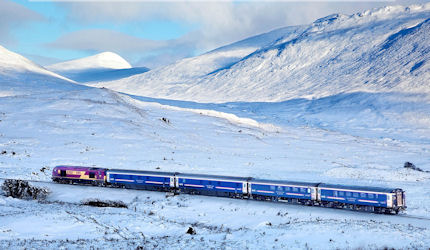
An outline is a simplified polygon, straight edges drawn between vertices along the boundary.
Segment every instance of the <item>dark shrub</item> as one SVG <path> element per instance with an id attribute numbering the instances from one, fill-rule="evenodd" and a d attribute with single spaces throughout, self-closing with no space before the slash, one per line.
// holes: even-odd
<path id="1" fill-rule="evenodd" d="M 104 201 L 96 199 L 89 199 L 82 202 L 82 205 L 92 206 L 99 207 L 109 207 L 124 208 L 128 208 L 128 207 L 124 202 L 120 201 Z"/>
<path id="2" fill-rule="evenodd" d="M 6 179 L 1 187 L 6 197 L 7 196 L 9 196 L 14 198 L 25 199 L 43 200 L 47 197 L 50 192 L 49 188 L 43 187 L 38 187 L 32 186 L 27 182 L 29 181 L 10 179 Z"/>

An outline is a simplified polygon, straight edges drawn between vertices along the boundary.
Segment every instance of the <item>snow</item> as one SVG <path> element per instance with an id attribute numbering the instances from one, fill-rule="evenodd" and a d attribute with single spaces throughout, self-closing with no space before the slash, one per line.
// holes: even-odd
<path id="1" fill-rule="evenodd" d="M 8 153 L 0 156 L 0 176 L 6 177 L 49 181 L 52 168 L 59 164 L 71 164 L 113 168 L 187 172 L 284 179 L 378 186 L 402 187 L 407 193 L 408 215 L 429 217 L 430 190 L 424 189 L 430 182 L 429 174 L 402 168 L 404 161 L 410 160 L 425 170 L 430 170 L 429 161 L 430 145 L 422 141 L 401 141 L 350 135 L 316 128 L 276 123 L 282 130 L 269 131 L 250 118 L 242 120 L 221 112 L 205 112 L 205 109 L 182 108 L 178 106 L 143 101 L 105 89 L 88 89 L 53 93 L 1 98 L 0 147 Z M 227 247 L 253 247 L 339 248 L 422 247 L 428 245 L 429 221 L 419 219 L 272 203 L 183 195 L 168 198 L 164 193 L 67 185 L 34 183 L 34 185 L 48 186 L 53 192 L 45 203 L 18 200 L 0 196 L 0 244 L 5 247 L 46 246 L 78 247 L 83 239 L 88 246 L 125 247 L 143 244 L 147 246 L 200 248 L 212 246 Z M 81 202 L 90 198 L 125 201 L 129 209 L 82 207 Z M 198 233 L 192 236 L 185 233 L 191 225 Z M 24 227 L 30 221 L 35 227 Z M 316 229 L 321 232 L 310 238 Z M 43 166 L 49 167 L 45 172 L 40 171 Z M 169 120 L 168 124 L 162 121 L 163 116 Z"/>
<path id="2" fill-rule="evenodd" d="M 115 82 L 104 82 L 99 84 L 117 89 L 121 83 L 123 94 L 110 89 L 78 85 L 2 48 L 0 61 L 0 177 L 33 180 L 32 185 L 47 186 L 52 192 L 45 201 L 18 200 L 0 195 L 0 248 L 138 248 L 252 248 L 337 249 L 428 248 L 430 231 L 430 98 L 426 84 L 428 80 L 427 49 L 429 5 L 407 7 L 389 7 L 348 16 L 334 15 L 318 20 L 309 26 L 284 28 L 255 37 L 161 68 Z M 188 195 L 170 196 L 165 193 L 84 186 L 55 184 L 50 181 L 52 168 L 60 164 L 129 169 L 229 175 L 328 183 L 401 188 L 406 191 L 407 210 L 404 215 L 392 216 L 285 204 Z M 125 202 L 129 208 L 101 208 L 81 205 L 87 198 Z M 424 172 L 403 168 L 405 161 L 412 162 Z M 196 235 L 185 234 L 190 226 L 196 230 Z M 332 66 L 323 63 L 333 58 Z M 281 65 L 292 70 L 280 70 Z"/>
<path id="3" fill-rule="evenodd" d="M 128 69 L 132 67 L 127 61 L 117 54 L 112 52 L 104 52 L 95 55 L 78 59 L 63 62 L 47 66 L 47 68 L 53 71 L 65 72 L 68 71 L 78 71 L 100 69 L 100 68 L 109 69 Z"/>
<path id="4" fill-rule="evenodd" d="M 20 55 L 8 50 L 4 47 L 0 45 L 0 76 L 1 76 L 0 80 L 4 80 L 9 78 L 16 79 L 17 75 L 21 76 L 29 73 L 54 78 L 58 78 L 55 80 L 61 80 L 70 82 L 74 82 L 55 73 L 49 71 L 42 67 L 36 64 L 24 57 Z"/>
<path id="5" fill-rule="evenodd" d="M 389 7 L 348 16 L 342 15 L 334 15 L 317 21 L 307 26 L 292 27 L 278 32 L 278 39 L 273 39 L 268 43 L 256 49 L 249 50 L 240 55 L 234 56 L 239 46 L 234 46 L 228 51 L 228 46 L 219 52 L 230 54 L 235 58 L 222 66 L 210 61 L 213 55 L 209 53 L 142 74 L 115 81 L 98 83 L 91 86 L 106 87 L 114 90 L 141 96 L 202 102 L 225 102 L 248 101 L 278 102 L 296 98 L 321 98 L 347 92 L 364 92 L 397 91 L 402 92 L 429 93 L 430 65 L 428 36 L 429 30 L 430 3 L 421 6 L 401 7 Z"/>
<path id="6" fill-rule="evenodd" d="M 78 82 L 84 83 L 116 80 L 134 75 L 143 73 L 148 71 L 149 69 L 145 67 L 133 67 L 122 57 L 112 52 L 105 52 L 87 57 L 63 62 L 48 66 L 46 67 L 52 71 L 65 76 Z"/>

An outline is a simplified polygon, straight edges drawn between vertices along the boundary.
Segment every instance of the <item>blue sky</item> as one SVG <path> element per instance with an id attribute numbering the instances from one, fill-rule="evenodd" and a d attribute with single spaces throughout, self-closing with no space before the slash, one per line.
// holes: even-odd
<path id="1" fill-rule="evenodd" d="M 106 51 L 111 51 L 119 54 L 135 66 L 145 66 L 153 68 L 173 62 L 182 58 L 197 55 L 224 45 L 283 26 L 304 24 L 309 23 L 318 18 L 334 13 L 350 14 L 377 7 L 395 4 L 406 5 L 425 2 L 419 0 L 390 2 L 384 1 L 368 2 L 334 2 L 330 1 L 310 2 L 306 1 L 296 2 L 277 1 L 273 2 L 261 1 L 211 1 L 205 2 L 197 1 L 185 2 L 171 1 L 156 2 L 138 1 L 40 1 L 16 0 L 0 0 L 0 45 L 25 56 L 42 65 L 83 57 Z"/>

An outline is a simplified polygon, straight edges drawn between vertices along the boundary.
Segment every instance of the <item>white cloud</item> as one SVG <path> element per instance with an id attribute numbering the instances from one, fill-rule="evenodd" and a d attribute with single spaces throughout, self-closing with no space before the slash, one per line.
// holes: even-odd
<path id="1" fill-rule="evenodd" d="M 12 33 L 13 29 L 29 23 L 35 21 L 41 21 L 45 19 L 42 16 L 35 12 L 21 5 L 11 1 L 5 0 L 0 0 L 0 40 L 3 44 L 7 44 L 13 41 Z"/>
<path id="2" fill-rule="evenodd" d="M 187 38 L 183 37 L 178 39 L 157 41 L 135 37 L 116 31 L 100 29 L 89 29 L 68 33 L 62 36 L 55 41 L 46 45 L 51 48 L 71 50 L 89 51 L 95 53 L 107 51 L 111 51 L 119 54 L 123 56 L 128 60 L 134 63 L 135 66 L 143 66 L 152 67 L 159 66 L 160 62 L 169 63 L 175 60 L 189 56 L 192 56 L 191 52 L 195 50 L 193 43 L 187 42 Z M 154 63 L 149 60 L 157 60 L 157 63 Z"/>
<path id="3" fill-rule="evenodd" d="M 210 1 L 208 2 L 74 2 L 65 2 L 55 3 L 67 10 L 69 20 L 83 24 L 105 23 L 103 22 L 137 25 L 142 22 L 157 20 L 165 20 L 175 22 L 184 25 L 193 25 L 199 28 L 177 39 L 162 41 L 156 41 L 138 38 L 119 32 L 104 30 L 84 30 L 67 34 L 50 45 L 57 47 L 84 50 L 93 50 L 98 52 L 108 50 L 120 53 L 130 59 L 134 51 L 133 61 L 142 63 L 152 59 L 160 61 L 152 64 L 169 63 L 182 57 L 193 55 L 197 51 L 207 51 L 239 40 L 284 26 L 310 23 L 316 19 L 334 13 L 353 13 L 374 7 L 381 6 L 388 3 L 364 2 L 360 3 L 306 2 L 253 2 Z M 141 57 L 136 59 L 136 53 Z"/>

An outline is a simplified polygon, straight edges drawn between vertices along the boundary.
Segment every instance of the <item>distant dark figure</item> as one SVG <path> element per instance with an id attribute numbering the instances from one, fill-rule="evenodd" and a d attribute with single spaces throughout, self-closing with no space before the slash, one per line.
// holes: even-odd
<path id="1" fill-rule="evenodd" d="M 195 229 L 194 229 L 191 227 L 189 227 L 186 233 L 188 234 L 195 235 L 196 233 Z"/>

